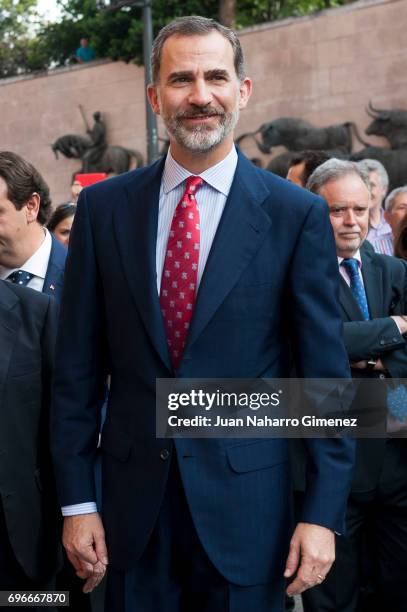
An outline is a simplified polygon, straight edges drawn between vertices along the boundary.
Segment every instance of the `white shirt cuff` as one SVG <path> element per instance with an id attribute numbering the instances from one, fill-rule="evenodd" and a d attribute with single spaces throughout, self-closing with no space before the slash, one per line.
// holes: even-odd
<path id="1" fill-rule="evenodd" d="M 402 335 L 401 329 L 400 328 L 397 322 L 393 319 L 392 319 L 396 326 L 400 334 Z"/>
<path id="2" fill-rule="evenodd" d="M 76 515 L 87 514 L 97 512 L 97 506 L 95 502 L 88 502 L 84 503 L 65 506 L 64 505 L 61 509 L 63 516 L 71 516 Z"/>

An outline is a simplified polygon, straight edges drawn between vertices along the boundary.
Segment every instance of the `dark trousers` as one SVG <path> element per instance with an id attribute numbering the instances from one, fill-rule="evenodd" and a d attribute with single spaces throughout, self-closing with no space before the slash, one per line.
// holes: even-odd
<path id="1" fill-rule="evenodd" d="M 178 470 L 177 460 L 173 457 L 164 500 L 152 536 L 146 549 L 136 567 L 126 572 L 116 570 L 110 567 L 108 570 L 105 612 L 249 612 L 284 612 L 284 581 L 282 577 L 277 579 L 275 584 L 259 585 L 248 587 L 241 587 L 228 583 L 212 564 L 201 544 L 196 533 L 188 507 Z"/>
<path id="2" fill-rule="evenodd" d="M 12 549 L 9 538 L 2 504 L 0 499 L 0 591 L 43 591 L 52 590 L 54 586 L 53 582 L 45 583 L 39 583 L 35 582 L 28 577 L 17 560 Z M 33 608 L 20 605 L 19 610 L 31 610 L 35 609 L 39 612 L 55 612 L 55 608 L 51 607 L 37 607 Z"/>
<path id="3" fill-rule="evenodd" d="M 303 593 L 304 612 L 382 612 L 386 609 L 390 612 L 407 612 L 407 606 L 407 439 L 389 441 L 386 446 L 384 461 L 379 483 L 375 490 L 362 493 L 351 493 L 347 509 L 347 537 L 338 537 L 335 564 L 322 585 Z"/>

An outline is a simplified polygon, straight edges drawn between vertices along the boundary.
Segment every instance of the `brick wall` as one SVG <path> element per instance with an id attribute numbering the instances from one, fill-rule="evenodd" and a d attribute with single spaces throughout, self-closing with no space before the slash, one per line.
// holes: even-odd
<path id="1" fill-rule="evenodd" d="M 261 123 L 283 116 L 299 116 L 319 126 L 354 120 L 362 131 L 370 120 L 364 108 L 370 98 L 377 107 L 407 107 L 407 0 L 361 0 L 353 4 L 313 16 L 286 20 L 245 30 L 239 33 L 247 60 L 248 73 L 254 80 L 254 92 L 248 108 L 242 113 L 237 134 L 256 129 Z M 97 62 L 88 66 L 59 70 L 41 76 L 0 81 L 0 148 L 14 150 L 31 160 L 44 175 L 51 186 L 54 203 L 58 204 L 69 197 L 70 176 L 78 167 L 77 160 L 55 159 L 49 145 L 58 137 L 67 133 L 85 133 L 78 105 L 83 105 L 90 122 L 94 111 L 101 110 L 108 121 L 108 142 L 138 149 L 145 153 L 145 118 L 143 69 L 132 64 L 105 62 Z M 247 142 L 243 147 L 246 154 L 260 156 L 254 145 Z M 384 144 L 380 139 L 368 138 L 371 143 Z M 283 152 L 281 148 L 275 150 L 275 154 Z"/>

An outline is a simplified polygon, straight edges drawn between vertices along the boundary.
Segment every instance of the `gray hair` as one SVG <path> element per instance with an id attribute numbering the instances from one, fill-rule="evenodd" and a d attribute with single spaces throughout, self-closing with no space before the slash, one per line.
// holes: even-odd
<path id="1" fill-rule="evenodd" d="M 157 84 L 159 77 L 162 52 L 164 44 L 169 37 L 174 36 L 194 36 L 198 35 L 203 36 L 215 31 L 219 33 L 230 42 L 233 51 L 236 74 L 241 81 L 245 78 L 245 69 L 243 53 L 239 39 L 234 31 L 220 24 L 214 20 L 200 16 L 184 16 L 176 19 L 161 29 L 153 43 L 151 60 L 151 64 L 153 83 Z"/>
<path id="2" fill-rule="evenodd" d="M 319 194 L 326 183 L 340 179 L 351 174 L 359 176 L 366 186 L 370 195 L 371 189 L 368 172 L 355 162 L 342 160 L 335 158 L 331 158 L 316 168 L 309 178 L 305 188 L 314 193 Z"/>
<path id="3" fill-rule="evenodd" d="M 382 188 L 387 192 L 389 181 L 388 173 L 382 163 L 374 159 L 365 159 L 358 162 L 361 167 L 365 169 L 368 173 L 373 172 L 377 173 L 381 184 Z"/>
<path id="4" fill-rule="evenodd" d="M 392 209 L 394 205 L 396 197 L 400 194 L 405 193 L 407 193 L 407 185 L 392 190 L 385 200 L 385 210 L 389 212 L 391 212 Z"/>

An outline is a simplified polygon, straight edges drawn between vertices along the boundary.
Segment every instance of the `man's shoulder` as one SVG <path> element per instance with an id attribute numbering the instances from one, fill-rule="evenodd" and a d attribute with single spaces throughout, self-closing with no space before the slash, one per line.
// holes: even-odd
<path id="1" fill-rule="evenodd" d="M 364 245 L 361 250 L 362 257 L 366 259 L 370 259 L 371 262 L 377 266 L 387 270 L 394 274 L 401 276 L 407 276 L 407 262 L 403 260 L 390 255 L 383 254 L 375 252 L 371 248 L 367 248 Z"/>
<path id="2" fill-rule="evenodd" d="M 34 290 L 28 287 L 22 287 L 6 281 L 0 280 L 0 304 L 4 307 L 13 307 L 16 303 L 20 303 L 23 306 L 28 307 L 31 311 L 45 314 L 48 309 L 50 302 L 52 298 L 44 293 Z"/>
<path id="3" fill-rule="evenodd" d="M 245 163 L 239 164 L 237 170 L 241 170 L 243 174 L 247 173 L 251 174 L 250 181 L 256 180 L 262 183 L 268 192 L 268 199 L 275 204 L 279 202 L 284 207 L 293 211 L 305 210 L 314 205 L 323 209 L 326 205 L 322 198 L 299 186 L 271 172 L 255 166 L 241 155 L 240 159 Z"/>

